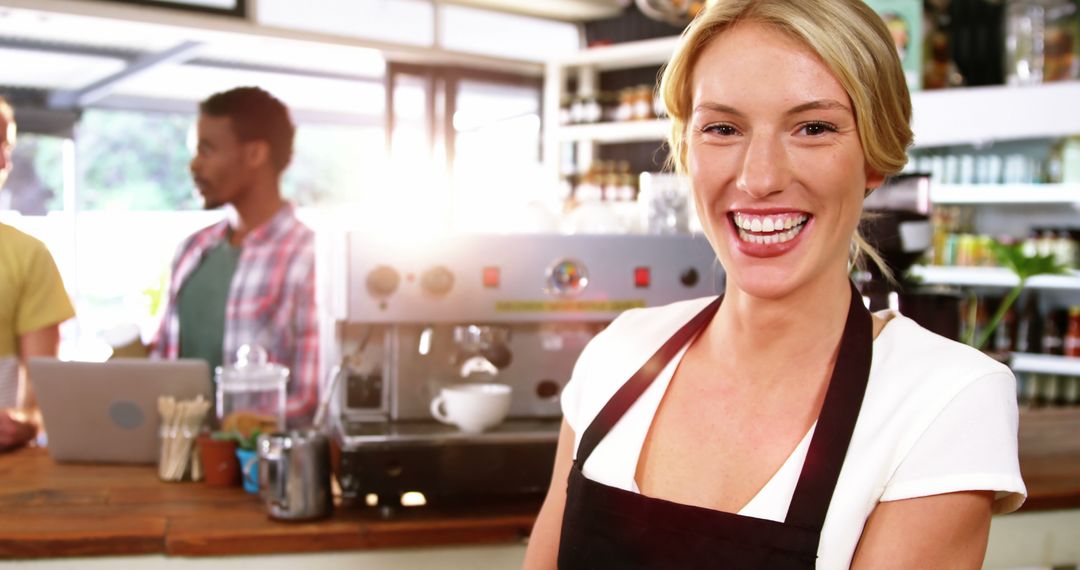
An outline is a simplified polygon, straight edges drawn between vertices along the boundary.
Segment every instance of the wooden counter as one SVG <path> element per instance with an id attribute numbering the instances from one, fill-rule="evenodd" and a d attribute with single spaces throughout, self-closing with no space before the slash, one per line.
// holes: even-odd
<path id="1" fill-rule="evenodd" d="M 258 498 L 237 488 L 217 488 L 198 483 L 167 483 L 159 481 L 153 466 L 57 465 L 42 448 L 28 448 L 0 455 L 0 558 L 27 558 L 138 554 L 154 554 L 194 556 L 326 551 L 437 545 L 511 543 L 520 541 L 530 530 L 539 505 L 535 503 L 476 508 L 454 512 L 429 509 L 407 509 L 391 520 L 383 520 L 376 509 L 338 509 L 332 518 L 315 523 L 286 523 L 269 520 Z M 1021 432 L 1022 470 L 1030 493 L 1023 511 L 1080 508 L 1080 414 L 1063 415 L 1051 412 L 1037 415 L 1044 423 L 1025 416 Z M 1057 441 L 1058 448 L 1040 448 L 1036 441 Z M 1076 442 L 1077 450 L 1061 450 L 1062 441 Z"/>
<path id="2" fill-rule="evenodd" d="M 430 545 L 502 543 L 520 541 L 529 532 L 539 507 L 537 503 L 484 507 L 452 512 L 427 509 L 404 509 L 393 520 L 383 520 L 376 509 L 337 509 L 332 518 L 312 523 L 287 523 L 270 520 L 257 497 L 237 488 L 217 488 L 198 483 L 167 483 L 159 481 L 153 466 L 132 466 L 55 464 L 41 448 L 28 448 L 0 455 L 0 558 L 28 558 L 133 554 L 157 554 L 189 556 L 328 551 Z"/>

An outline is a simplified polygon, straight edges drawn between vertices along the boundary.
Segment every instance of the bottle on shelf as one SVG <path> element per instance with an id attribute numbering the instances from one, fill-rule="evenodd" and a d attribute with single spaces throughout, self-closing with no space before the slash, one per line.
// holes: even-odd
<path id="1" fill-rule="evenodd" d="M 996 352 L 1003 353 L 1013 352 L 1016 348 L 1017 321 L 1017 317 L 1014 303 L 1006 312 L 994 333 L 993 346 Z"/>
<path id="2" fill-rule="evenodd" d="M 1036 403 L 1039 395 L 1039 382 L 1038 375 L 1032 372 L 1016 373 L 1016 378 L 1018 386 L 1018 397 L 1020 405 L 1026 407 L 1036 407 Z"/>
<path id="3" fill-rule="evenodd" d="M 1042 342 L 1043 353 L 1054 355 L 1063 355 L 1064 351 L 1064 333 L 1059 323 L 1058 311 L 1048 311 L 1044 323 Z"/>
<path id="4" fill-rule="evenodd" d="M 1042 353 L 1042 320 L 1038 308 L 1038 297 L 1036 293 L 1030 291 L 1026 296 L 1024 307 L 1019 317 L 1016 339 L 1017 351 L 1025 353 Z"/>
<path id="5" fill-rule="evenodd" d="M 1072 376 L 1062 378 L 1062 385 L 1061 389 L 1063 402 L 1065 406 L 1075 406 L 1080 405 L 1080 377 Z"/>
<path id="6" fill-rule="evenodd" d="M 1062 179 L 1062 183 L 1069 184 L 1080 184 L 1080 136 L 1072 136 L 1065 140 L 1062 147 L 1062 168 L 1061 173 Z"/>
<path id="7" fill-rule="evenodd" d="M 1064 339 L 1064 352 L 1065 356 L 1074 357 L 1080 357 L 1080 306 L 1075 305 L 1069 308 L 1069 318 L 1067 330 Z"/>

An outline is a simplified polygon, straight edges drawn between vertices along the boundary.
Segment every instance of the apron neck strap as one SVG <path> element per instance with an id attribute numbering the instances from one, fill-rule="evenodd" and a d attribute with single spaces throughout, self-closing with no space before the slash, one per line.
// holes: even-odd
<path id="1" fill-rule="evenodd" d="M 583 434 L 578 449 L 576 461 L 583 465 L 595 448 L 630 407 L 651 384 L 667 364 L 694 336 L 708 324 L 717 311 L 722 301 L 722 295 L 710 303 L 681 328 L 657 350 L 647 362 L 617 391 L 601 410 Z"/>
<path id="2" fill-rule="evenodd" d="M 787 523 L 817 531 L 821 530 L 843 464 L 859 413 L 868 382 L 872 357 L 872 318 L 855 286 L 851 283 L 851 300 L 836 362 L 834 366 L 816 428 L 786 518 Z"/>

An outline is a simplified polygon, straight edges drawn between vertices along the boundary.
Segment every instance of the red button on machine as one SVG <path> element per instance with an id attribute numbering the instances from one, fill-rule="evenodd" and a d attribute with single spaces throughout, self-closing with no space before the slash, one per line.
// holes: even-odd
<path id="1" fill-rule="evenodd" d="M 483 274 L 482 278 L 484 288 L 498 288 L 500 285 L 500 271 L 499 267 L 490 266 L 483 268 Z"/>
<path id="2" fill-rule="evenodd" d="M 636 267 L 634 270 L 634 283 L 637 288 L 647 288 L 650 286 L 651 274 L 649 267 Z"/>

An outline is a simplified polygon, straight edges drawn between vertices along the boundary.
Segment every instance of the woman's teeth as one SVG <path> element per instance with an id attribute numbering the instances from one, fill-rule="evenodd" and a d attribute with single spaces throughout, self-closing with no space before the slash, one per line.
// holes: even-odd
<path id="1" fill-rule="evenodd" d="M 796 213 L 762 216 L 735 212 L 733 216 L 741 240 L 758 244 L 769 244 L 782 243 L 792 240 L 801 231 L 809 217 L 807 214 Z"/>

